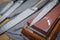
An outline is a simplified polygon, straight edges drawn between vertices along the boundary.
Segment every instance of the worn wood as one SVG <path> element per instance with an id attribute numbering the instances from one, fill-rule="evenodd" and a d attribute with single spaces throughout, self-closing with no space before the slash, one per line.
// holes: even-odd
<path id="1" fill-rule="evenodd" d="M 23 35 L 30 39 L 31 40 L 55 40 L 56 37 L 60 29 L 60 20 L 59 20 L 51 32 L 48 37 L 45 38 L 33 32 L 28 29 L 27 28 L 28 25 L 25 25 L 22 30 Z"/>
<path id="2" fill-rule="evenodd" d="M 41 37 L 34 33 L 30 31 L 28 30 L 30 29 L 25 28 L 29 25 L 25 25 L 23 29 L 22 30 L 23 35 L 24 35 L 31 40 L 38 40 L 43 39 L 43 40 L 45 39 Z"/>
<path id="3" fill-rule="evenodd" d="M 60 13 L 60 4 L 57 5 L 45 16 L 35 24 L 31 27 L 38 31 L 46 35 L 48 35 L 51 30 L 53 29 L 54 25 L 54 23 L 55 25 L 58 20 L 56 20 L 58 17 Z M 41 10 L 39 10 L 38 13 L 36 13 L 29 19 L 27 23 L 28 23 L 29 26 L 30 24 L 34 18 L 38 15 Z"/>
<path id="4" fill-rule="evenodd" d="M 4 33 L 0 35 L 0 40 L 12 40 L 12 38 L 11 38 L 6 34 Z M 4 21 L 0 22 L 0 26 L 1 26 L 10 20 L 6 18 Z M 1 14 L 0 16 L 1 18 Z"/>
<path id="5" fill-rule="evenodd" d="M 3 33 L 5 34 L 0 35 L 0 40 L 12 40 L 12 38 L 10 38 L 7 34 Z"/>

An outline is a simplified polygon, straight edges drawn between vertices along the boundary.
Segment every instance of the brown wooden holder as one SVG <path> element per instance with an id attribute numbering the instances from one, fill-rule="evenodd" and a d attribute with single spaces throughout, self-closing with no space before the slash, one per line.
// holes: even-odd
<path id="1" fill-rule="evenodd" d="M 60 19 L 59 21 L 58 17 L 60 13 L 60 4 L 56 5 L 50 12 L 49 11 L 47 15 L 42 18 L 42 19 L 32 26 L 30 27 L 38 31 L 39 32 L 40 32 L 45 35 L 47 36 L 45 37 L 43 37 L 43 36 L 36 33 L 28 29 L 28 27 L 32 21 L 37 15 L 35 14 L 38 14 L 41 10 L 36 13 L 28 20 L 27 25 L 24 26 L 22 30 L 23 35 L 27 36 L 27 38 L 29 38 L 31 40 L 54 40 L 56 36 L 59 31 L 60 27 L 59 28 L 60 24 Z M 43 19 L 47 17 L 48 19 L 47 20 L 50 20 L 51 21 L 51 25 L 49 26 L 48 27 L 47 23 L 46 19 L 45 19 Z M 48 30 L 46 32 L 46 30 L 47 28 Z M 41 28 L 42 28 L 42 29 L 41 30 Z M 46 29 L 45 29 L 45 28 L 46 28 Z"/>
<path id="2" fill-rule="evenodd" d="M 27 28 L 28 24 L 27 26 L 26 24 L 22 30 L 23 35 L 24 35 L 31 40 L 54 40 L 56 38 L 58 31 L 59 33 L 60 27 L 60 19 L 57 24 L 56 24 L 54 28 L 50 34 L 47 38 L 45 38 L 41 36 L 40 36 L 37 34 L 33 32 L 32 32 L 28 29 Z"/>
<path id="3" fill-rule="evenodd" d="M 36 23 L 31 27 L 42 33 L 46 35 L 48 35 L 50 31 L 51 31 L 58 20 L 58 17 L 60 13 L 60 4 L 57 5 L 57 6 L 52 9 L 49 13 Z M 32 16 L 28 21 L 27 24 L 30 25 L 30 24 L 35 17 L 39 14 L 40 11 L 41 13 L 41 10 L 40 10 Z M 47 24 L 49 24 L 48 19 L 50 21 L 50 25 Z"/>

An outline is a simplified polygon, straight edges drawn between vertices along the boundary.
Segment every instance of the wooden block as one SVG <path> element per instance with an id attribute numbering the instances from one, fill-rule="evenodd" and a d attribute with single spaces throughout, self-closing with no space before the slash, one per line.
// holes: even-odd
<path id="1" fill-rule="evenodd" d="M 26 27 L 29 25 L 25 25 L 23 29 L 22 30 L 23 35 L 24 35 L 31 40 L 55 40 L 56 36 L 58 33 L 60 29 L 60 20 L 59 20 L 51 32 L 48 37 L 45 38 L 37 34 L 32 31 L 31 31 Z"/>
<path id="2" fill-rule="evenodd" d="M 12 38 L 10 38 L 7 34 L 3 33 L 5 34 L 0 35 L 0 40 L 12 40 Z"/>
<path id="3" fill-rule="evenodd" d="M 45 39 L 41 37 L 30 31 L 28 30 L 30 29 L 27 29 L 28 24 L 27 26 L 26 24 L 22 30 L 23 35 L 24 35 L 31 40 L 40 40 L 40 38 Z"/>
<path id="4" fill-rule="evenodd" d="M 58 20 L 57 19 L 60 13 L 60 4 L 57 5 L 45 16 L 35 24 L 30 28 L 32 28 L 38 31 L 47 36 L 48 36 L 51 31 L 54 27 L 54 26 Z M 29 26 L 30 24 L 35 17 L 39 14 L 39 13 L 40 12 L 36 13 L 29 19 L 27 23 L 28 23 Z M 41 11 L 41 10 L 40 9 L 40 11 Z"/>
<path id="5" fill-rule="evenodd" d="M 45 1 L 46 0 L 39 0 L 37 4 L 36 2 L 36 4 L 32 6 L 32 8 L 35 7 L 41 3 Z"/>

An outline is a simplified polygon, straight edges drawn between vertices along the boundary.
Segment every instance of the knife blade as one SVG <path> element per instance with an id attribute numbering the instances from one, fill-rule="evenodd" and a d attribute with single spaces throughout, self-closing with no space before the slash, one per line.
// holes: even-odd
<path id="1" fill-rule="evenodd" d="M 34 8 L 29 8 L 27 9 L 16 17 L 4 25 L 0 28 L 0 34 L 1 34 L 9 29 L 13 27 L 17 24 L 31 15 L 35 13 L 34 12 L 38 10 L 38 8 L 36 7 L 32 7 Z M 43 0 L 44 4 L 46 1 L 47 0 L 44 1 Z M 39 6 L 41 5 L 39 4 L 38 4 Z M 42 4 L 41 7 L 43 6 Z M 47 1 L 47 2 L 48 2 L 49 1 Z"/>
<path id="2" fill-rule="evenodd" d="M 0 13 L 1 15 L 14 5 L 15 2 L 19 0 L 14 0 L 12 1 L 11 1 L 4 7 Z"/>
<path id="3" fill-rule="evenodd" d="M 9 9 L 13 4 L 13 1 L 10 2 L 4 7 L 0 13 L 2 14 L 3 13 Z"/>
<path id="4" fill-rule="evenodd" d="M 16 9 L 25 1 L 18 1 L 6 12 L 0 19 L 0 23 L 2 21 L 7 17 Z"/>
<path id="5" fill-rule="evenodd" d="M 29 26 L 32 26 L 33 25 L 40 20 L 41 20 L 41 18 L 45 16 L 54 6 L 58 3 L 58 0 L 54 0 L 48 4 L 39 14 L 34 20 L 33 18 L 33 20 Z"/>

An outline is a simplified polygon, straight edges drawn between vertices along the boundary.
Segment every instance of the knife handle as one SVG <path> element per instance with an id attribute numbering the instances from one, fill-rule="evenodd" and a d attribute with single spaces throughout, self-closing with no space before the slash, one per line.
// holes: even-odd
<path id="1" fill-rule="evenodd" d="M 32 8 L 37 7 L 39 9 L 46 4 L 49 0 L 39 0 L 36 4 L 32 6 Z"/>
<path id="2" fill-rule="evenodd" d="M 10 20 L 7 18 L 6 19 L 1 22 L 0 21 L 0 26 L 1 26 Z M 0 17 L 2 17 L 1 15 Z"/>
<path id="3" fill-rule="evenodd" d="M 41 8 L 49 2 L 49 0 L 43 0 L 40 4 L 36 6 L 39 10 Z"/>
<path id="4" fill-rule="evenodd" d="M 39 0 L 37 3 L 32 6 L 32 8 L 37 6 L 38 5 L 45 0 Z"/>

